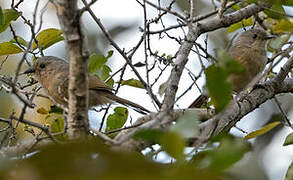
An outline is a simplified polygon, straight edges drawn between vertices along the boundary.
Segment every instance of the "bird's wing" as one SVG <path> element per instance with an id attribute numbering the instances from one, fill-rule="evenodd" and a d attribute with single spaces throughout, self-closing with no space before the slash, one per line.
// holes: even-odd
<path id="1" fill-rule="evenodd" d="M 112 92 L 114 90 L 109 86 L 105 83 L 105 82 L 94 76 L 90 75 L 89 78 L 89 89 L 92 90 L 99 90 Z"/>

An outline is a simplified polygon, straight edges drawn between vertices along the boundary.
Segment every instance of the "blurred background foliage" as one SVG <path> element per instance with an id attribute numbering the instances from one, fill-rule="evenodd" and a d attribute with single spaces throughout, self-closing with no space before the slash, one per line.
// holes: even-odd
<path id="1" fill-rule="evenodd" d="M 184 134 L 179 134 L 188 131 L 189 124 L 179 128 L 179 132 L 175 130 L 168 132 L 143 132 L 136 137 L 160 144 L 147 149 L 140 154 L 136 153 L 128 153 L 113 151 L 98 141 L 72 143 L 61 145 L 54 145 L 45 148 L 35 154 L 28 154 L 23 160 L 17 159 L 3 159 L 0 167 L 2 179 L 21 179 L 25 177 L 29 179 L 140 179 L 195 179 L 244 179 L 256 179 L 268 179 L 275 180 L 285 176 L 286 170 L 292 160 L 292 146 L 282 146 L 286 136 L 292 130 L 281 125 L 257 135 L 253 140 L 247 141 L 242 138 L 246 134 L 233 127 L 231 133 L 235 136 L 225 135 L 216 138 L 198 152 L 194 152 L 191 148 L 187 148 L 183 140 Z M 105 57 L 112 49 L 102 33 L 87 15 L 83 15 L 83 21 L 88 43 L 89 52 L 102 55 L 107 59 L 105 63 L 113 72 L 117 67 L 121 67 L 121 58 L 115 54 L 109 60 Z M 103 16 L 103 21 L 113 38 L 122 44 L 133 39 L 134 34 L 139 37 L 138 29 L 143 23 L 136 14 L 123 21 L 110 12 Z M 269 123 L 279 121 L 284 122 L 279 110 L 273 102 L 269 101 L 239 122 L 236 126 L 248 132 L 259 129 Z M 51 124 L 51 131 L 60 132 L 63 126 L 60 113 L 50 112 L 52 103 L 49 99 L 37 97 L 34 102 L 38 108 L 28 110 L 24 118 L 44 124 Z M 292 40 L 292 19 L 267 11 L 266 13 L 269 17 L 265 23 L 272 26 L 275 33 L 283 34 L 280 38 L 270 43 L 269 52 L 274 53 L 282 44 L 282 36 L 285 41 Z M 251 18 L 227 28 L 208 33 L 209 52 L 214 55 L 214 49 L 220 47 L 226 47 L 233 35 L 239 32 L 243 26 L 251 26 Z M 13 96 L 2 89 L 0 93 L 0 116 L 7 118 L 14 112 L 19 115 L 21 108 L 21 103 Z M 21 55 L 0 56 L 0 63 L 4 65 L 0 70 L 0 74 L 13 77 Z M 50 4 L 45 14 L 46 21 L 42 30 L 48 28 L 59 28 L 54 7 Z M 53 55 L 65 58 L 66 54 L 63 40 L 44 50 L 46 55 Z M 197 15 L 214 10 L 213 1 L 196 0 L 195 7 Z M 292 117 L 293 97 L 286 94 L 278 97 L 287 116 Z M 20 20 L 12 23 L 17 33 L 25 39 L 29 39 L 30 31 Z M 24 131 L 24 126 L 20 125 L 15 139 L 11 141 L 9 145 L 31 138 L 30 134 Z M 176 0 L 176 8 L 179 12 L 187 14 L 189 10 L 189 4 L 187 0 Z M 284 13 L 293 14 L 292 4 L 281 5 L 277 2 L 273 7 Z M 12 36 L 9 28 L 0 34 L 0 42 L 10 41 Z M 126 120 L 116 125 L 107 124 L 105 129 L 108 131 L 122 127 Z M 31 19 L 32 11 L 28 7 L 22 6 L 24 15 Z M 188 67 L 195 71 L 199 71 L 200 65 L 193 62 Z M 9 8 L 10 2 L 1 0 L 1 8 Z M 162 6 L 169 6 L 170 0 L 162 1 Z M 28 81 L 28 77 L 21 77 L 20 84 Z M 0 140 L 5 136 L 5 132 L 0 132 Z M 60 136 L 58 140 L 66 140 L 65 136 Z M 190 102 L 185 103 L 182 99 L 183 107 Z M 206 36 L 198 40 L 203 42 Z M 243 5 L 249 1 L 242 1 Z M 116 9 L 112 10 L 124 14 Z M 166 52 L 160 50 L 161 54 Z M 124 45 L 132 47 L 128 44 Z"/>

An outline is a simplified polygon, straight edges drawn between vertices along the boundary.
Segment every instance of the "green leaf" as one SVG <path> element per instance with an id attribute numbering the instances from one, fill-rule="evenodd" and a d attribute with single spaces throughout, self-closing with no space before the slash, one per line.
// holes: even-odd
<path id="1" fill-rule="evenodd" d="M 89 59 L 89 73 L 92 74 L 98 70 L 106 63 L 108 59 L 103 55 L 99 54 L 92 54 Z"/>
<path id="2" fill-rule="evenodd" d="M 288 32 L 293 33 L 293 21 L 288 19 L 282 19 L 279 21 L 275 24 L 274 24 L 272 28 L 273 28 L 274 33 L 278 34 L 280 33 L 284 33 Z"/>
<path id="3" fill-rule="evenodd" d="M 183 137 L 186 138 L 190 138 L 195 137 L 199 134 L 198 119 L 197 113 L 194 111 L 188 111 L 186 112 L 176 120 L 176 123 L 173 127 L 172 125 L 171 131 L 179 134 Z"/>
<path id="4" fill-rule="evenodd" d="M 58 107 L 59 106 L 53 105 L 51 105 L 50 108 L 49 113 L 51 114 L 52 113 L 59 114 L 63 114 L 63 109 Z"/>
<path id="5" fill-rule="evenodd" d="M 37 109 L 37 113 L 45 115 L 46 114 L 48 114 L 48 112 L 45 108 L 41 107 L 42 108 Z"/>
<path id="6" fill-rule="evenodd" d="M 96 53 L 91 54 L 89 61 L 89 73 L 92 74 L 101 69 L 112 55 L 113 55 L 113 51 L 111 49 L 109 52 L 108 50 L 108 54 L 107 57 L 101 54 L 94 54 Z"/>
<path id="7" fill-rule="evenodd" d="M 219 65 L 228 75 L 232 74 L 236 74 L 243 73 L 245 70 L 241 64 L 237 62 L 234 58 L 230 57 L 228 53 L 224 50 L 223 49 L 219 49 L 218 51 L 217 49 L 217 57 L 219 60 Z"/>
<path id="8" fill-rule="evenodd" d="M 164 133 L 160 139 L 160 143 L 162 146 L 162 147 L 169 155 L 178 160 L 183 160 L 184 158 L 184 152 L 185 142 L 184 138 L 177 133 L 172 131 Z"/>
<path id="9" fill-rule="evenodd" d="M 285 180 L 292 180 L 293 178 L 293 163 L 291 163 L 291 164 L 288 168 L 286 175 Z"/>
<path id="10" fill-rule="evenodd" d="M 249 19 L 243 19 L 242 22 L 240 22 L 233 24 L 227 28 L 227 34 L 229 34 L 239 29 L 244 27 L 251 26 L 253 25 L 253 21 L 252 18 L 247 18 Z"/>
<path id="11" fill-rule="evenodd" d="M 0 55 L 5 55 L 16 54 L 24 51 L 21 50 L 23 49 L 21 49 L 16 45 L 10 42 L 2 42 L 4 43 L 0 43 Z"/>
<path id="12" fill-rule="evenodd" d="M 293 6 L 293 1 L 291 0 L 263 0 L 263 1 L 268 3 L 282 5 L 289 6 Z"/>
<path id="13" fill-rule="evenodd" d="M 284 44 L 284 43 L 288 42 L 289 38 L 290 40 L 291 35 L 287 34 L 281 36 L 279 36 L 275 38 L 270 40 L 267 47 L 269 48 L 267 48 L 269 52 L 274 52 L 279 50 Z"/>
<path id="14" fill-rule="evenodd" d="M 126 121 L 128 117 L 128 109 L 124 107 L 117 107 L 114 109 L 114 113 L 109 115 L 107 119 L 106 130 L 106 132 L 117 129 L 122 128 Z"/>
<path id="15" fill-rule="evenodd" d="M 293 133 L 289 133 L 291 134 L 287 135 L 285 142 L 284 141 L 283 146 L 285 146 L 293 144 Z"/>
<path id="16" fill-rule="evenodd" d="M 147 64 L 140 62 L 135 63 L 133 66 L 138 67 L 142 67 L 146 65 Z"/>
<path id="17" fill-rule="evenodd" d="M 227 169 L 233 165 L 240 160 L 241 160 L 245 153 L 249 151 L 251 148 L 251 146 L 241 138 L 236 138 L 229 135 L 227 136 L 222 136 L 224 137 L 220 140 L 220 144 L 219 147 L 208 157 L 211 158 L 211 162 L 209 168 L 212 171 L 221 172 Z"/>
<path id="18" fill-rule="evenodd" d="M 0 5 L 0 27 L 4 24 L 4 20 L 3 11 Z"/>
<path id="19" fill-rule="evenodd" d="M 273 3 L 270 9 L 268 10 L 264 10 L 264 13 L 269 17 L 275 19 L 281 19 L 286 17 L 286 13 L 282 5 L 283 4 L 277 3 Z"/>
<path id="20" fill-rule="evenodd" d="M 28 42 L 23 39 L 22 37 L 18 36 L 17 37 L 17 41 L 14 39 L 14 38 L 9 41 L 9 42 L 17 44 L 17 42 L 24 46 L 28 47 L 26 46 L 28 46 Z"/>
<path id="21" fill-rule="evenodd" d="M 206 78 L 206 86 L 208 90 L 211 100 L 215 106 L 216 110 L 216 112 L 219 112 L 223 110 L 228 104 L 231 99 L 232 89 L 231 82 L 230 84 L 227 80 L 228 76 L 228 73 L 223 70 L 224 69 L 215 65 L 211 65 L 205 70 Z"/>
<path id="22" fill-rule="evenodd" d="M 168 84 L 168 81 L 167 81 L 163 83 L 159 86 L 158 94 L 161 96 L 163 96 L 163 94 L 164 94 Z"/>
<path id="23" fill-rule="evenodd" d="M 0 33 L 4 32 L 7 28 L 11 22 L 12 21 L 18 20 L 17 19 L 20 15 L 22 13 L 17 12 L 12 9 L 4 9 L 6 10 L 2 10 L 3 16 L 2 20 L 3 20 L 0 26 Z"/>
<path id="24" fill-rule="evenodd" d="M 108 79 L 110 76 L 110 74 L 112 71 L 107 65 L 103 65 L 101 69 L 100 70 L 99 74 L 101 74 L 100 80 L 101 79 L 107 82 L 105 83 L 107 84 L 112 87 L 113 87 L 114 83 L 114 80 L 112 78 Z"/>
<path id="25" fill-rule="evenodd" d="M 143 84 L 138 80 L 137 80 L 133 78 L 126 80 L 122 80 L 121 83 L 121 85 L 126 85 L 139 88 L 144 88 Z"/>
<path id="26" fill-rule="evenodd" d="M 159 139 L 161 138 L 164 133 L 165 132 L 155 129 L 144 129 L 146 130 L 141 130 L 137 132 L 133 135 L 133 138 L 137 140 L 142 140 L 150 142 L 159 143 Z"/>
<path id="27" fill-rule="evenodd" d="M 291 0 L 281 0 L 282 4 L 282 5 L 289 6 L 293 6 L 293 1 Z"/>
<path id="28" fill-rule="evenodd" d="M 64 122 L 63 118 L 59 116 L 60 117 L 55 117 L 50 126 L 50 129 L 51 133 L 59 133 L 64 131 Z M 58 140 L 65 141 L 66 139 L 66 135 L 64 134 L 59 134 L 61 135 L 57 135 L 56 137 Z"/>
<path id="29" fill-rule="evenodd" d="M 273 122 L 268 124 L 262 128 L 258 130 L 252 132 L 245 136 L 245 139 L 249 139 L 254 138 L 258 136 L 262 135 L 269 131 L 275 127 L 280 124 L 280 121 L 276 121 L 278 122 Z"/>
<path id="30" fill-rule="evenodd" d="M 40 48 L 45 49 L 58 42 L 64 40 L 64 37 L 62 35 L 62 31 L 58 29 L 53 28 L 49 28 L 42 31 L 36 36 L 36 39 Z M 37 47 L 37 45 L 35 41 L 33 43 L 33 49 L 35 50 Z"/>

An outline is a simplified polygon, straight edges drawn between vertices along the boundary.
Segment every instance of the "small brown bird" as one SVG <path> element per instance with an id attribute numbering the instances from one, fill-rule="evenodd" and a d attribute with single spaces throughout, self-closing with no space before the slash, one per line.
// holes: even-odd
<path id="1" fill-rule="evenodd" d="M 267 34 L 265 30 L 259 29 L 251 29 L 244 32 L 240 35 L 229 49 L 229 55 L 242 65 L 245 70 L 242 74 L 235 74 L 231 75 L 229 79 L 232 83 L 233 91 L 238 92 L 244 90 L 247 86 L 257 75 L 263 71 L 267 62 L 266 50 L 265 48 L 267 40 L 275 37 Z"/>
<path id="2" fill-rule="evenodd" d="M 264 69 L 267 61 L 266 50 L 265 48 L 267 40 L 276 37 L 266 33 L 264 30 L 255 28 L 257 29 L 251 29 L 244 32 L 239 36 L 229 49 L 228 54 L 238 62 L 240 63 L 245 70 L 243 73 L 238 74 L 234 74 L 229 77 L 229 81 L 232 83 L 232 87 L 234 92 L 239 92 L 245 89 L 254 78 L 258 76 Z M 207 100 L 207 97 L 204 95 L 200 95 L 188 108 L 196 108 L 200 107 L 203 99 Z"/>
<path id="3" fill-rule="evenodd" d="M 69 66 L 68 62 L 62 59 L 52 56 L 43 56 L 45 57 L 38 58 L 34 64 L 32 68 L 30 68 L 24 72 L 24 74 L 33 73 L 35 77 L 55 103 L 68 107 L 68 86 L 69 78 L 68 80 L 69 70 Z M 117 102 L 124 105 L 128 105 L 133 107 L 140 112 L 149 112 L 147 109 L 137 104 L 125 99 L 119 97 L 112 93 L 113 89 L 104 82 L 93 75 L 89 75 L 89 107 L 101 105 L 109 103 Z"/>

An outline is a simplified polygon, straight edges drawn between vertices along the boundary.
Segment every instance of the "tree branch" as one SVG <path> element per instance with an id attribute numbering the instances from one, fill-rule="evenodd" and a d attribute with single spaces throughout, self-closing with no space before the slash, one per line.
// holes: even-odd
<path id="1" fill-rule="evenodd" d="M 69 110 L 67 118 L 68 124 L 68 134 L 69 138 L 73 139 L 86 137 L 89 128 L 88 121 L 88 55 L 85 50 L 85 46 L 83 41 L 84 37 L 81 29 L 81 25 L 80 14 L 77 8 L 77 0 L 56 0 L 55 3 L 57 7 L 57 13 L 60 24 L 65 37 L 66 43 L 66 50 L 70 65 L 69 76 L 69 87 L 68 91 L 69 95 Z"/>
<path id="2" fill-rule="evenodd" d="M 144 124 L 141 128 L 131 129 L 128 133 L 133 134 L 142 128 L 165 128 L 169 125 L 174 121 L 173 107 L 178 86 L 183 70 L 188 60 L 188 56 L 190 52 L 194 42 L 201 34 L 221 28 L 226 27 L 232 24 L 240 21 L 245 18 L 247 18 L 263 10 L 263 8 L 255 4 L 252 4 L 235 12 L 225 15 L 221 17 L 217 16 L 211 19 L 189 25 L 189 30 L 185 40 L 182 44 L 177 54 L 174 66 L 171 72 L 166 90 L 165 96 L 161 110 L 152 120 Z M 140 150 L 146 147 L 146 144 L 143 144 L 143 142 L 137 141 L 130 139 L 131 136 L 125 136 L 121 145 L 122 146 L 129 150 Z"/>

